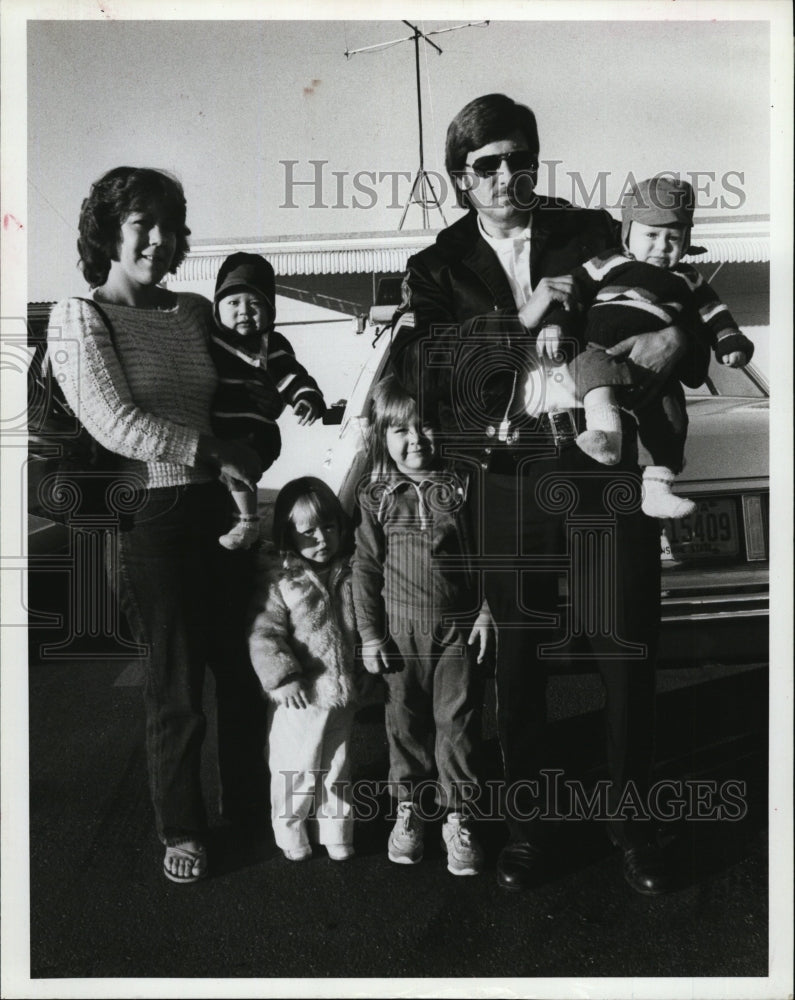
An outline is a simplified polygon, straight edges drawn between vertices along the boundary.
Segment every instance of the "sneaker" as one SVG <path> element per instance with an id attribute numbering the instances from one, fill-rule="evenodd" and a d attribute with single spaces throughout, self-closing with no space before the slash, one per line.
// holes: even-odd
<path id="1" fill-rule="evenodd" d="M 247 549 L 257 542 L 260 536 L 260 521 L 258 517 L 239 519 L 229 532 L 219 537 L 219 543 L 228 550 Z"/>
<path id="2" fill-rule="evenodd" d="M 353 846 L 348 844 L 326 844 L 326 848 L 329 858 L 334 861 L 346 861 L 353 857 L 355 853 Z"/>
<path id="3" fill-rule="evenodd" d="M 388 839 L 388 856 L 390 861 L 399 864 L 418 864 L 423 858 L 423 823 L 416 813 L 413 803 L 409 801 L 399 802 L 397 819 Z"/>
<path id="4" fill-rule="evenodd" d="M 308 860 L 312 857 L 312 849 L 309 845 L 295 849 L 283 849 L 284 856 L 287 860 L 297 862 Z"/>
<path id="5" fill-rule="evenodd" d="M 467 819 L 462 813 L 452 812 L 447 817 L 442 828 L 442 845 L 447 853 L 448 871 L 455 875 L 475 875 L 481 872 L 483 865 L 483 850 L 471 830 Z"/>

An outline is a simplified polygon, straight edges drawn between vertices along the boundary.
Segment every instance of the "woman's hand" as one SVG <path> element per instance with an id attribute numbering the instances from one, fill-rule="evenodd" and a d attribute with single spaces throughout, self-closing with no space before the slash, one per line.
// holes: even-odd
<path id="1" fill-rule="evenodd" d="M 300 709 L 304 709 L 308 707 L 308 702 L 300 679 L 294 679 L 283 684 L 269 692 L 271 698 L 276 704 L 286 707 Z"/>
<path id="2" fill-rule="evenodd" d="M 477 660 L 478 664 L 482 663 L 495 644 L 496 638 L 496 630 L 494 621 L 487 603 L 484 601 L 479 614 L 474 624 L 468 639 L 468 646 L 478 643 L 479 649 Z"/>
<path id="3" fill-rule="evenodd" d="M 403 665 L 396 648 L 390 641 L 372 640 L 362 644 L 362 661 L 367 672 L 373 674 L 377 674 L 393 672 L 403 669 Z"/>
<path id="4" fill-rule="evenodd" d="M 224 441 L 208 435 L 201 435 L 199 442 L 197 456 L 201 462 L 207 464 L 220 475 L 242 482 L 254 491 L 262 474 L 262 464 L 258 456 L 249 446 L 237 441 Z"/>
<path id="5" fill-rule="evenodd" d="M 630 336 L 612 347 L 606 349 L 605 353 L 613 357 L 628 359 L 638 366 L 660 377 L 666 376 L 687 349 L 687 337 L 680 327 L 670 326 L 659 331 Z"/>
<path id="6" fill-rule="evenodd" d="M 574 288 L 574 278 L 570 275 L 561 275 L 554 277 L 546 277 L 541 279 L 529 298 L 520 309 L 518 315 L 520 321 L 527 330 L 534 330 L 540 325 L 545 315 L 554 302 L 568 311 L 572 310 L 576 303 Z"/>

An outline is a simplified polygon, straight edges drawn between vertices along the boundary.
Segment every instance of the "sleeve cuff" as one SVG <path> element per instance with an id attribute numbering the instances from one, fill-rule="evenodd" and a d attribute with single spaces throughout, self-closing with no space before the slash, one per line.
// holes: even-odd
<path id="1" fill-rule="evenodd" d="M 370 624 L 357 623 L 357 627 L 361 640 L 363 644 L 371 643 L 381 641 L 385 633 L 385 629 L 378 627 L 376 623 Z"/>
<path id="2" fill-rule="evenodd" d="M 750 361 L 754 352 L 754 345 L 752 341 L 739 331 L 736 331 L 719 338 L 715 348 L 715 353 L 718 359 L 720 360 L 732 352 L 739 351 L 745 353 L 747 361 Z"/>

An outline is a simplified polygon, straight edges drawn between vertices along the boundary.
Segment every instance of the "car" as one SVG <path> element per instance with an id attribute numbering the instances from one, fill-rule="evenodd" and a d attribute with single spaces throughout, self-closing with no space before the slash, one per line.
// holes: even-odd
<path id="1" fill-rule="evenodd" d="M 691 498 L 699 505 L 691 517 L 663 522 L 661 538 L 662 576 L 662 621 L 671 636 L 676 635 L 694 654 L 708 655 L 720 633 L 718 626 L 727 625 L 722 634 L 736 637 L 735 655 L 756 651 L 766 660 L 769 605 L 770 502 L 769 497 L 769 385 L 761 372 L 751 364 L 743 369 L 728 368 L 713 361 L 706 382 L 699 390 L 687 390 L 689 426 L 685 467 L 676 485 L 677 493 Z"/>

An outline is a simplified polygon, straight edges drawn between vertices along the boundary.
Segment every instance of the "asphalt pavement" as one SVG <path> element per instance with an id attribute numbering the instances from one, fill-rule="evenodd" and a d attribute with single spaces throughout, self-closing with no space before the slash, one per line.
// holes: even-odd
<path id="1" fill-rule="evenodd" d="M 309 984 L 343 978 L 359 984 L 352 991 L 368 995 L 368 978 L 439 977 L 523 982 L 529 996 L 533 979 L 624 977 L 766 977 L 768 970 L 768 664 L 743 652 L 733 659 L 704 657 L 703 634 L 668 640 L 678 659 L 660 664 L 656 777 L 691 796 L 683 815 L 660 824 L 660 835 L 678 874 L 673 893 L 652 899 L 638 895 L 622 880 L 620 854 L 610 846 L 599 820 L 556 820 L 548 879 L 534 891 L 513 894 L 497 886 L 495 864 L 506 834 L 502 822 L 482 820 L 477 828 L 486 850 L 486 870 L 476 878 L 449 875 L 439 844 L 439 825 L 429 825 L 424 862 L 414 867 L 391 864 L 386 855 L 389 801 L 376 795 L 374 814 L 356 819 L 354 859 L 335 864 L 319 850 L 309 863 L 290 863 L 274 846 L 267 821 L 241 832 L 218 816 L 212 680 L 208 678 L 205 699 L 209 725 L 202 773 L 210 817 L 210 878 L 191 886 L 174 885 L 164 877 L 146 779 L 140 662 L 114 623 L 112 641 L 101 633 L 105 613 L 94 599 L 81 607 L 57 561 L 43 558 L 29 575 L 30 973 L 31 980 L 224 979 L 248 985 L 286 978 Z M 586 666 L 551 677 L 548 697 L 553 753 L 569 778 L 592 790 L 605 771 L 600 678 Z M 354 729 L 354 781 L 378 784 L 388 775 L 382 705 L 360 711 Z M 484 718 L 484 779 L 498 780 L 500 772 L 494 725 L 493 686 L 488 684 Z M 704 806 L 712 790 L 730 787 L 729 810 L 721 819 Z"/>
<path id="2" fill-rule="evenodd" d="M 164 879 L 146 783 L 140 665 L 130 658 L 53 660 L 39 656 L 46 630 L 31 630 L 30 695 L 30 974 L 33 979 L 116 977 L 308 978 L 409 977 L 765 977 L 768 966 L 767 713 L 768 675 L 766 663 L 666 665 L 660 672 L 656 777 L 693 782 L 742 782 L 742 814 L 729 819 L 673 820 L 661 832 L 679 874 L 675 892 L 652 899 L 636 895 L 622 880 L 620 855 L 611 848 L 598 821 L 558 822 L 555 827 L 556 856 L 547 881 L 536 890 L 512 895 L 496 885 L 495 861 L 505 835 L 501 822 L 481 822 L 479 831 L 487 851 L 487 869 L 478 877 L 454 877 L 446 871 L 435 827 L 429 830 L 425 860 L 415 867 L 390 864 L 385 851 L 390 824 L 384 813 L 356 822 L 356 858 L 337 864 L 318 851 L 310 863 L 288 863 L 274 846 L 266 824 L 241 833 L 223 823 L 215 810 L 214 737 L 207 738 L 204 773 L 211 818 L 211 878 L 191 886 L 176 886 Z M 549 684 L 552 740 L 568 772 L 590 786 L 604 774 L 598 673 L 556 675 Z M 376 705 L 361 711 L 354 730 L 355 779 L 377 781 L 386 777 L 387 757 L 382 708 Z M 499 776 L 490 695 L 484 718 L 486 775 Z M 205 696 L 212 735 L 212 681 Z M 33 599 L 41 603 L 48 598 L 32 582 Z"/>

